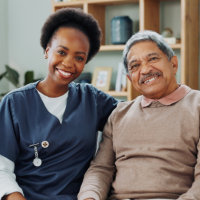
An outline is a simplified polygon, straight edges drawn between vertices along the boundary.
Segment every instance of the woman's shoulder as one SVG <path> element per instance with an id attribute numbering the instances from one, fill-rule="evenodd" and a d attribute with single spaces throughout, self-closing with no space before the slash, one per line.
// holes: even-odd
<path id="1" fill-rule="evenodd" d="M 73 90 L 80 90 L 85 91 L 86 90 L 93 91 L 97 91 L 97 87 L 96 89 L 92 84 L 88 83 L 81 83 L 71 82 L 69 86 L 69 88 L 71 88 Z"/>
<path id="2" fill-rule="evenodd" d="M 116 107 L 116 105 L 118 102 L 118 100 L 106 93 L 100 90 L 99 90 L 92 85 L 87 83 L 77 83 L 71 82 L 69 86 L 69 97 L 77 98 L 79 99 L 83 98 L 85 101 L 86 99 L 89 101 L 95 102 L 98 104 L 96 105 L 106 106 L 102 104 L 108 104 L 113 106 Z"/>
<path id="3" fill-rule="evenodd" d="M 33 82 L 35 83 L 30 83 L 26 85 L 15 89 L 6 94 L 2 100 L 6 99 L 8 100 L 13 98 L 17 99 L 15 98 L 21 97 L 23 96 L 24 98 L 25 93 L 27 96 L 30 92 L 31 91 L 35 90 L 36 86 L 38 82 Z"/>
<path id="4" fill-rule="evenodd" d="M 109 96 L 109 95 L 93 86 L 92 84 L 86 83 L 78 83 L 72 82 L 71 84 L 70 82 L 69 89 L 70 90 L 73 92 L 88 94 L 98 95 Z"/>

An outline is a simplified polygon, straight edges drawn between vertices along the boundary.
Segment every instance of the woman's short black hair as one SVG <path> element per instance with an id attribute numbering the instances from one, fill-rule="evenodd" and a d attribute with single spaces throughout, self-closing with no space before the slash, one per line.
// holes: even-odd
<path id="1" fill-rule="evenodd" d="M 57 11 L 49 16 L 44 24 L 42 28 L 41 33 L 40 43 L 44 51 L 51 40 L 54 33 L 61 27 L 73 27 L 78 29 L 84 33 L 88 38 L 90 43 L 90 48 L 87 60 L 87 62 L 97 53 L 100 47 L 101 37 L 101 31 L 97 21 L 89 14 L 84 13 L 81 9 L 75 8 L 62 8 Z"/>

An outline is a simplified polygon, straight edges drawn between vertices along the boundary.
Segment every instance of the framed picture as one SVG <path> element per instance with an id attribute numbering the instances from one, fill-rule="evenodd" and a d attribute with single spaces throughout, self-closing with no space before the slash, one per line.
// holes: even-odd
<path id="1" fill-rule="evenodd" d="M 92 85 L 93 85 L 99 89 L 104 91 L 108 91 L 110 87 L 111 78 L 112 72 L 112 67 L 96 67 L 93 74 L 92 81 Z"/>

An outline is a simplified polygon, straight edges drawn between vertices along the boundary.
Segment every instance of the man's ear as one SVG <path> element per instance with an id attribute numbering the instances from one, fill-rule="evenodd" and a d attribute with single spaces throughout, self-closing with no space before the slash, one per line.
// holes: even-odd
<path id="1" fill-rule="evenodd" d="M 173 69 L 175 75 L 178 69 L 178 61 L 177 56 L 173 56 L 171 59 L 171 60 L 172 65 Z"/>
<path id="2" fill-rule="evenodd" d="M 132 82 L 131 78 L 129 73 L 126 74 L 128 75 L 126 75 L 130 82 L 131 81 Z"/>

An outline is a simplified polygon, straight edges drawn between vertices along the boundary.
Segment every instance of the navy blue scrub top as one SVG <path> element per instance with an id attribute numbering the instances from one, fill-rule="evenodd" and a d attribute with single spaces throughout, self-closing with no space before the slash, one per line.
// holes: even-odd
<path id="1" fill-rule="evenodd" d="M 41 99 L 36 89 L 37 82 L 18 89 L 6 95 L 0 103 L 0 154 L 15 162 L 15 172 L 19 186 L 21 187 L 25 195 L 28 200 L 60 200 L 77 199 L 77 195 L 84 175 L 95 152 L 96 148 L 97 131 L 102 130 L 109 115 L 116 106 L 117 102 L 114 98 L 98 90 L 89 84 L 84 84 L 70 83 L 66 109 L 64 113 L 62 125 L 55 116 L 48 112 Z M 42 161 L 42 165 L 38 167 L 33 165 L 33 160 L 35 156 L 34 148 L 28 146 L 38 143 L 38 156 Z M 50 145 L 46 148 L 42 148 L 41 141 L 48 141 Z"/>

